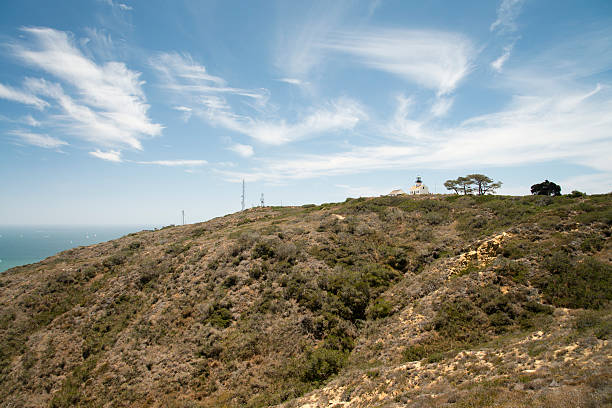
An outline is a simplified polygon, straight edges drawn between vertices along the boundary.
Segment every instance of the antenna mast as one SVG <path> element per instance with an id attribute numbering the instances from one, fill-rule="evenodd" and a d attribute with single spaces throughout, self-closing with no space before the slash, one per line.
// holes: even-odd
<path id="1" fill-rule="evenodd" d="M 241 203 L 242 211 L 246 210 L 245 209 L 245 182 L 243 178 L 242 185 L 242 190 Z"/>

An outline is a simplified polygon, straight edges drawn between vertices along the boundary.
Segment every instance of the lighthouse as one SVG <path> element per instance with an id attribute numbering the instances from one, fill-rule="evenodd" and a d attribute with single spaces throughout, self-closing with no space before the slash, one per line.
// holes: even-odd
<path id="1" fill-rule="evenodd" d="M 429 190 L 427 186 L 422 183 L 422 180 L 420 176 L 419 177 L 418 175 L 416 180 L 415 185 L 410 188 L 410 195 L 427 195 L 429 194 Z"/>

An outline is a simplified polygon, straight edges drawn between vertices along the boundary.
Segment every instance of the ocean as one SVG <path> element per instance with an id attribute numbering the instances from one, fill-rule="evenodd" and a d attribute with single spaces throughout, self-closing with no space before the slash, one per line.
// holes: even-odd
<path id="1" fill-rule="evenodd" d="M 0 226 L 0 273 L 13 267 L 37 262 L 57 253 L 74 247 L 90 245 L 118 238 L 130 233 L 154 228 L 150 226 L 54 226 Z"/>

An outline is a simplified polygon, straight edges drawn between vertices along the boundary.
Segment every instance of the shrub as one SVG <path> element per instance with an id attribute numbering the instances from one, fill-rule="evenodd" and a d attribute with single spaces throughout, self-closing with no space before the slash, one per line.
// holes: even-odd
<path id="1" fill-rule="evenodd" d="M 234 275 L 231 275 L 226 277 L 222 284 L 224 287 L 229 288 L 234 286 L 238 283 L 239 279 L 238 276 Z"/>
<path id="2" fill-rule="evenodd" d="M 387 300 L 383 298 L 379 298 L 371 305 L 368 307 L 367 314 L 370 319 L 375 319 L 384 318 L 392 314 L 393 305 Z"/>
<path id="3" fill-rule="evenodd" d="M 429 354 L 424 345 L 419 344 L 415 344 L 417 345 L 412 345 L 405 348 L 402 353 L 402 360 L 405 362 L 409 362 L 422 360 L 424 358 Z"/>
<path id="4" fill-rule="evenodd" d="M 442 335 L 458 341 L 470 343 L 482 340 L 482 332 L 481 327 L 486 320 L 481 311 L 468 299 L 456 299 L 454 300 L 445 302 L 441 307 L 434 318 L 433 324 L 435 329 Z"/>
<path id="5" fill-rule="evenodd" d="M 217 304 L 213 306 L 206 320 L 206 322 L 210 323 L 212 326 L 220 328 L 226 328 L 230 326 L 232 321 L 233 317 L 229 309 L 221 306 Z"/>
<path id="6" fill-rule="evenodd" d="M 562 253 L 558 252 L 543 262 L 545 267 L 551 274 L 535 282 L 542 289 L 544 297 L 547 301 L 558 307 L 594 309 L 599 309 L 612 300 L 612 266 L 606 263 L 601 262 L 591 257 L 585 257 L 577 261 Z"/>
<path id="7" fill-rule="evenodd" d="M 597 252 L 602 250 L 605 242 L 604 239 L 596 235 L 594 235 L 587 238 L 581 243 L 580 247 L 582 251 L 587 252 Z"/>
<path id="8" fill-rule="evenodd" d="M 300 373 L 300 377 L 301 381 L 319 383 L 325 380 L 331 376 L 339 372 L 346 362 L 347 354 L 348 353 L 336 350 L 332 350 L 325 348 L 316 349 L 309 352 Z"/>
<path id="9" fill-rule="evenodd" d="M 254 259 L 261 258 L 265 260 L 273 258 L 277 255 L 274 247 L 271 242 L 263 241 L 256 244 L 252 251 L 252 256 Z"/>
<path id="10" fill-rule="evenodd" d="M 501 258 L 496 261 L 496 269 L 497 274 L 508 277 L 513 281 L 517 283 L 523 284 L 527 284 L 528 269 L 527 266 L 517 261 L 511 260 L 505 258 Z"/>

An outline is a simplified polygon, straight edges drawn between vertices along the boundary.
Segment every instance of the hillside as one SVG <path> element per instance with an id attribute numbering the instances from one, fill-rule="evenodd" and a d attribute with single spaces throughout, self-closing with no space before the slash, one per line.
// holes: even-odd
<path id="1" fill-rule="evenodd" d="M 318 206 L 256 208 L 197 224 L 137 232 L 110 242 L 65 251 L 36 264 L 14 268 L 0 275 L 0 407 L 137 406 L 184 407 L 284 406 L 419 407 L 581 407 L 612 406 L 612 306 L 612 195 L 580 197 L 449 196 L 365 198 Z"/>

